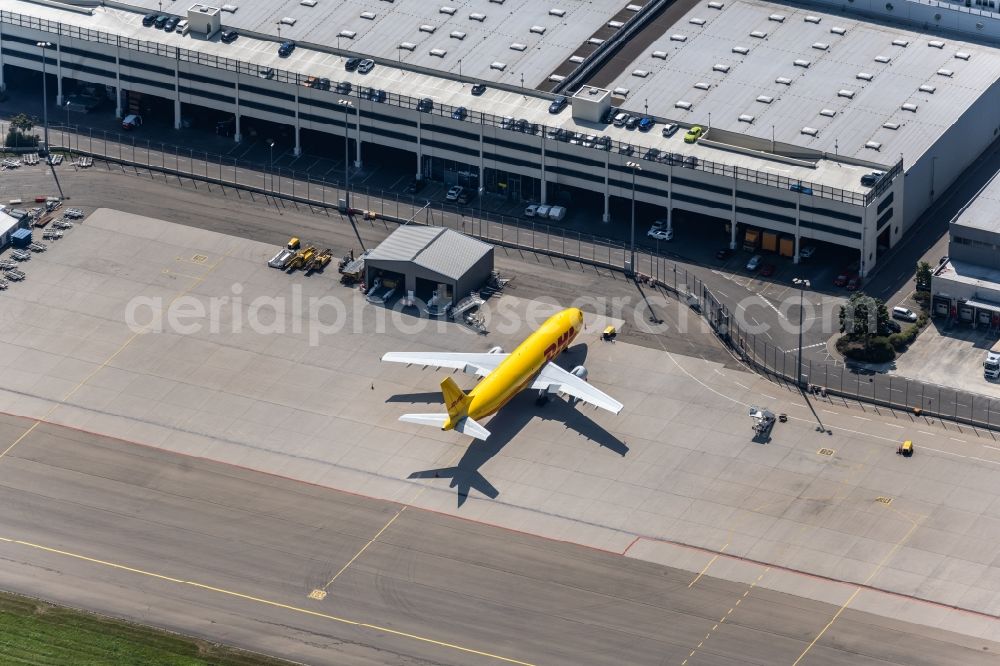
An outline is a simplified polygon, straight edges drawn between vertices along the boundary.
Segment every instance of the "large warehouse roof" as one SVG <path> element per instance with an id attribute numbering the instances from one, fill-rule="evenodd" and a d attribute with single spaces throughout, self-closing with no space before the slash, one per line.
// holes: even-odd
<path id="1" fill-rule="evenodd" d="M 484 256 L 492 251 L 491 245 L 449 229 L 405 225 L 400 227 L 374 249 L 366 258 L 366 262 L 390 261 L 409 262 L 452 280 L 459 280 Z"/>
<path id="2" fill-rule="evenodd" d="M 632 14 L 649 0 L 598 0 L 538 3 L 533 0 L 394 0 L 388 3 L 362 0 L 226 0 L 222 17 L 224 26 L 276 37 L 280 21 L 280 38 L 344 49 L 385 60 L 401 60 L 408 64 L 482 79 L 519 85 L 522 74 L 528 87 L 537 85 L 621 12 L 625 5 L 633 6 Z M 128 5 L 154 11 L 161 5 L 157 0 L 125 0 Z M 182 8 L 164 5 L 165 10 L 175 12 Z"/>
<path id="3" fill-rule="evenodd" d="M 651 113 L 687 122 L 711 122 L 712 126 L 771 140 L 773 125 L 776 140 L 828 152 L 870 160 L 887 160 L 904 153 L 908 164 L 914 163 L 1000 76 L 1000 50 L 882 24 L 854 20 L 841 15 L 756 0 L 706 0 L 698 4 L 622 71 L 609 87 L 627 89 L 630 108 L 647 99 Z"/>
<path id="4" fill-rule="evenodd" d="M 989 183 L 978 193 L 973 201 L 968 206 L 952 223 L 952 227 L 962 227 L 996 233 L 1000 233 L 1000 174 L 995 174 Z"/>

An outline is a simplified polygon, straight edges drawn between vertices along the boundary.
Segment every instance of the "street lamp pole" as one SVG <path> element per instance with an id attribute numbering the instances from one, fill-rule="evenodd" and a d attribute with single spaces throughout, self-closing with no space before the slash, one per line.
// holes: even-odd
<path id="1" fill-rule="evenodd" d="M 810 281 L 806 279 L 794 278 L 793 283 L 799 288 L 800 294 L 800 311 L 799 324 L 796 385 L 801 387 L 802 383 L 802 356 L 803 340 L 804 318 L 803 295 L 805 289 L 811 286 Z"/>
<path id="2" fill-rule="evenodd" d="M 47 83 L 46 62 L 45 49 L 52 46 L 50 42 L 40 41 L 35 44 L 41 49 L 42 63 L 43 118 L 43 131 L 45 155 L 48 155 L 49 143 L 47 113 Z"/>
<path id="3" fill-rule="evenodd" d="M 274 185 L 273 162 L 273 148 L 275 144 L 274 140 L 269 140 L 268 144 L 269 148 L 269 165 L 268 170 L 271 174 L 271 184 L 272 190 Z"/>
<path id="4" fill-rule="evenodd" d="M 635 223 L 636 219 L 635 204 L 635 188 L 636 170 L 642 170 L 641 164 L 630 161 L 626 163 L 627 167 L 631 168 L 632 174 L 631 207 L 630 242 L 630 271 L 634 276 L 635 272 Z"/>

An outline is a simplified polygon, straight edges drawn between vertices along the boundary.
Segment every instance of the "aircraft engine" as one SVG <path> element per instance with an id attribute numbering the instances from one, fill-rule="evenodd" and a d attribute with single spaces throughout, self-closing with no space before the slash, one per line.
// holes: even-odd
<path id="1" fill-rule="evenodd" d="M 588 376 L 588 372 L 585 366 L 580 365 L 575 367 L 570 373 L 575 376 L 586 381 Z"/>
<path id="2" fill-rule="evenodd" d="M 500 354 L 504 353 L 504 352 L 503 348 L 499 346 L 496 346 L 489 349 L 488 353 L 491 354 Z"/>

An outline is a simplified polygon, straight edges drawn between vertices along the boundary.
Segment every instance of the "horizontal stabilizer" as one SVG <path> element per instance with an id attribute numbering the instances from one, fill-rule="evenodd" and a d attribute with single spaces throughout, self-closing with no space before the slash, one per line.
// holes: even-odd
<path id="1" fill-rule="evenodd" d="M 421 425 L 427 425 L 442 428 L 448 420 L 448 414 L 405 414 L 399 417 L 399 421 L 413 423 Z"/>
<path id="2" fill-rule="evenodd" d="M 463 434 L 468 435 L 481 440 L 486 440 L 491 434 L 487 429 L 477 422 L 469 417 L 465 417 L 456 423 L 455 430 Z"/>

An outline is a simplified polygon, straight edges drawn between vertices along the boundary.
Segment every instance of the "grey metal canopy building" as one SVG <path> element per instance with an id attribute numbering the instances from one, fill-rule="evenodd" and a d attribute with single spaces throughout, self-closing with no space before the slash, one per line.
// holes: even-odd
<path id="1" fill-rule="evenodd" d="M 444 303 L 456 301 L 484 285 L 494 268 L 494 246 L 449 229 L 405 225 L 400 227 L 365 257 L 366 284 L 372 285 L 376 277 L 400 281 L 407 298 L 428 302 L 436 293 Z"/>

